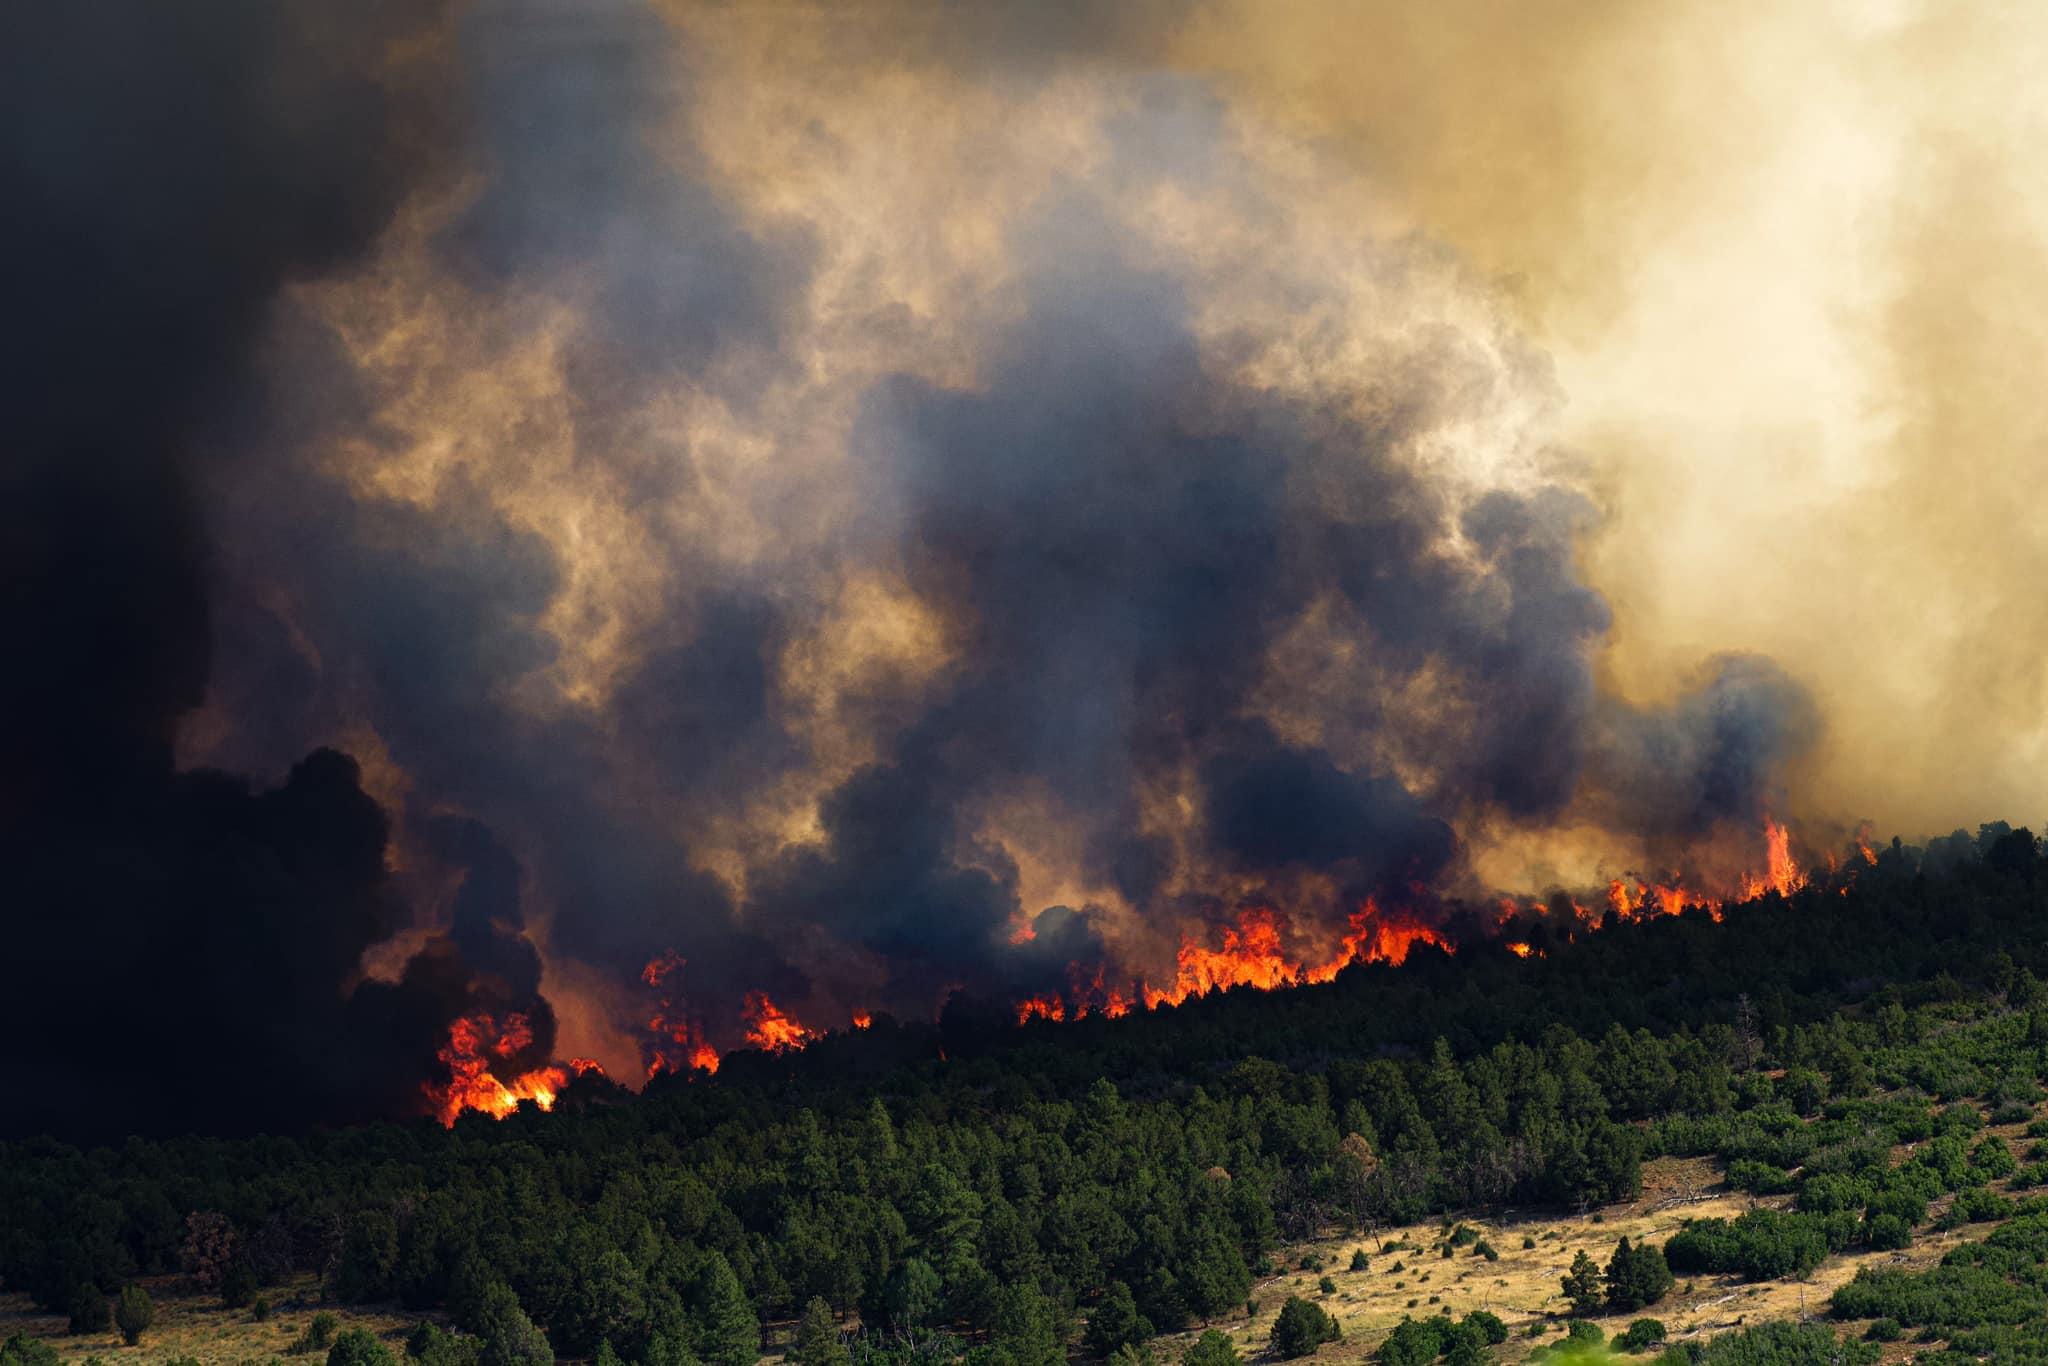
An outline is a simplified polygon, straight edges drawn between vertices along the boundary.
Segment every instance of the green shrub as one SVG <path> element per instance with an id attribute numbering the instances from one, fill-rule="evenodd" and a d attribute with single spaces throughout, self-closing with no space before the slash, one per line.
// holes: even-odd
<path id="1" fill-rule="evenodd" d="M 389 1349 L 372 1333 L 362 1328 L 351 1328 L 338 1334 L 326 1358 L 327 1366 L 396 1366 L 396 1361 Z"/>
<path id="2" fill-rule="evenodd" d="M 154 1306 L 148 1293 L 141 1286 L 132 1284 L 122 1289 L 115 1306 L 113 1320 L 127 1345 L 135 1346 L 153 1322 Z"/>
<path id="3" fill-rule="evenodd" d="M 1910 1246 L 1912 1237 L 1911 1227 L 1895 1214 L 1880 1214 L 1867 1221 L 1865 1227 L 1865 1240 L 1871 1248 L 1878 1250 L 1898 1250 Z"/>
<path id="4" fill-rule="evenodd" d="M 61 1366 L 61 1358 L 54 1348 L 41 1339 L 24 1334 L 13 1334 L 0 1344 L 0 1366 Z"/>
<path id="5" fill-rule="evenodd" d="M 1350 1260 L 1349 1269 L 1354 1272 L 1366 1270 L 1369 1265 L 1369 1257 L 1363 1248 L 1354 1250 Z"/>
<path id="6" fill-rule="evenodd" d="M 1328 1295 L 1336 1293 L 1337 1284 L 1333 1278 L 1327 1275 L 1319 1278 L 1318 1287 L 1321 1294 Z"/>
<path id="7" fill-rule="evenodd" d="M 97 1286 L 88 1282 L 77 1287 L 73 1292 L 68 1303 L 68 1332 L 73 1335 L 88 1335 L 106 1331 L 112 1325 L 113 1309 L 108 1297 L 99 1290 Z"/>
<path id="8" fill-rule="evenodd" d="M 1242 1359 L 1229 1335 L 1219 1330 L 1211 1329 L 1203 1332 L 1181 1357 L 1181 1366 L 1242 1366 Z"/>
<path id="9" fill-rule="evenodd" d="M 1311 1354 L 1324 1343 L 1340 1340 L 1342 1335 L 1338 1324 L 1319 1306 L 1297 1296 L 1290 1296 L 1279 1313 L 1271 1333 L 1271 1343 L 1275 1355 L 1282 1359 L 1292 1359 Z"/>
<path id="10" fill-rule="evenodd" d="M 1887 1317 L 1874 1320 L 1867 1329 L 1865 1335 L 1867 1339 L 1877 1342 L 1891 1342 L 1900 1340 L 1904 1335 L 1904 1328 L 1897 1319 Z"/>
<path id="11" fill-rule="evenodd" d="M 335 1340 L 338 1327 L 338 1318 L 332 1312 L 322 1311 L 315 1314 L 301 1334 L 286 1348 L 287 1354 L 302 1355 L 328 1351 Z"/>
<path id="12" fill-rule="evenodd" d="M 1467 1315 L 1461 1326 L 1471 1329 L 1488 1345 L 1499 1345 L 1508 1339 L 1508 1330 L 1503 1320 L 1486 1310 L 1475 1310 Z"/>
<path id="13" fill-rule="evenodd" d="M 1639 1318 L 1630 1323 L 1625 1331 L 1614 1340 L 1614 1346 L 1617 1351 L 1633 1354 L 1641 1353 L 1665 1339 L 1667 1335 L 1666 1327 L 1661 1321 L 1651 1318 Z"/>

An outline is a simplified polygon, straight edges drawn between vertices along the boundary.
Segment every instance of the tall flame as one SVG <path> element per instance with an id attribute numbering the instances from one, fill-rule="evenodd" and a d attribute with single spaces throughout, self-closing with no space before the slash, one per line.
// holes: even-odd
<path id="1" fill-rule="evenodd" d="M 1774 891 L 1783 896 L 1790 896 L 1806 884 L 1806 877 L 1797 867 L 1791 855 L 1789 831 L 1785 826 L 1767 817 L 1764 829 L 1766 844 L 1766 870 L 1762 876 L 1744 875 L 1741 886 L 1741 899 L 1747 901 Z"/>

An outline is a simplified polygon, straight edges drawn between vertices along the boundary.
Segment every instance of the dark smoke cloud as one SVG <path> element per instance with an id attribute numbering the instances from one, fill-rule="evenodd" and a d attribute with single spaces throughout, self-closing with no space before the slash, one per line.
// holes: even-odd
<path id="1" fill-rule="evenodd" d="M 1812 747 L 1820 732 L 1819 712 L 1805 689 L 1768 658 L 1730 654 L 1710 661 L 1699 679 L 1667 707 L 1639 708 L 1611 700 L 1603 705 L 1595 747 L 1595 784 L 1613 819 L 1653 837 L 1674 841 L 1701 835 L 1728 821 L 1753 822 L 1781 792 L 1785 766 Z"/>
<path id="2" fill-rule="evenodd" d="M 1208 758 L 1202 771 L 1209 838 L 1235 863 L 1255 869 L 1357 865 L 1350 880 L 1369 887 L 1432 882 L 1454 856 L 1455 837 L 1449 825 L 1427 814 L 1416 797 L 1388 776 L 1342 770 L 1324 753 L 1284 745 L 1260 726 L 1246 740 Z"/>
<path id="3" fill-rule="evenodd" d="M 201 700 L 209 681 L 211 531 L 200 501 L 224 411 L 280 286 L 342 268 L 373 241 L 408 192 L 440 171 L 448 74 L 433 58 L 447 19 L 442 7 L 411 2 L 333 7 L 253 1 L 193 7 L 108 3 L 12 8 L 1 22 L 0 267 L 10 308 L 0 339 L 8 402 L 0 480 L 0 564 L 10 661 L 0 673 L 0 907 L 15 975 L 0 1010 L 11 1079 L 6 1126 L 95 1132 L 294 1124 L 411 1108 L 471 969 L 417 970 L 403 986 L 350 997 L 362 954 L 407 922 L 386 872 L 386 821 L 347 756 L 317 750 L 270 792 L 217 772 L 174 772 L 173 724 Z M 492 963 L 530 993 L 533 977 L 491 942 Z M 306 692 L 304 670 L 285 662 L 283 695 Z M 262 632 L 261 617 L 240 615 L 228 629 Z"/>

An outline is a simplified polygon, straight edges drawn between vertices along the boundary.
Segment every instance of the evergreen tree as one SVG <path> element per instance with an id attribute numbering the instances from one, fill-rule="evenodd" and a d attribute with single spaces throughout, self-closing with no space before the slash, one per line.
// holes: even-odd
<path id="1" fill-rule="evenodd" d="M 393 1353 L 373 1334 L 364 1328 L 349 1328 L 338 1335 L 326 1358 L 327 1366 L 397 1366 Z"/>
<path id="2" fill-rule="evenodd" d="M 899 1264 L 891 1274 L 884 1292 L 886 1311 L 891 1322 L 900 1327 L 919 1327 L 931 1322 L 940 1307 L 942 1286 L 938 1274 L 923 1259 L 911 1258 Z"/>
<path id="3" fill-rule="evenodd" d="M 1341 1331 L 1334 1319 L 1318 1306 L 1298 1296 L 1290 1296 L 1281 1309 L 1271 1332 L 1272 1348 L 1280 1359 L 1290 1359 L 1311 1354 L 1324 1343 L 1342 1339 Z"/>
<path id="4" fill-rule="evenodd" d="M 130 1284 L 122 1289 L 115 1306 L 114 1321 L 127 1345 L 136 1346 L 153 1321 L 154 1309 L 150 1296 L 141 1286 Z"/>
<path id="5" fill-rule="evenodd" d="M 1242 1358 L 1229 1334 L 1215 1328 L 1204 1331 L 1182 1356 L 1181 1366 L 1242 1366 Z"/>
<path id="6" fill-rule="evenodd" d="M 1090 1314 L 1083 1340 L 1084 1347 L 1093 1356 L 1108 1358 L 1120 1347 L 1147 1343 L 1154 1335 L 1154 1326 L 1139 1313 L 1130 1287 L 1124 1281 L 1114 1281 Z"/>
<path id="7" fill-rule="evenodd" d="M 1063 1336 L 1054 1307 L 1033 1284 L 1007 1286 L 999 1295 L 989 1344 L 1003 1355 L 1009 1366 L 1065 1366 Z"/>
<path id="8" fill-rule="evenodd" d="M 502 1282 L 494 1282 L 481 1293 L 477 1314 L 476 1330 L 481 1341 L 477 1366 L 553 1366 L 553 1351 L 546 1338 L 524 1311 L 515 1293 Z"/>
<path id="9" fill-rule="evenodd" d="M 1604 1299 L 1601 1269 L 1582 1248 L 1577 1254 L 1568 1272 L 1561 1280 L 1563 1292 L 1571 1301 L 1576 1313 L 1587 1316 L 1599 1314 Z"/>
<path id="10" fill-rule="evenodd" d="M 1620 1241 L 1605 1273 L 1607 1306 L 1613 1312 L 1626 1312 L 1654 1305 L 1669 1292 L 1674 1280 L 1661 1249 L 1647 1243 L 1633 1247 L 1625 1236 Z"/>
<path id="11" fill-rule="evenodd" d="M 720 1253 L 712 1252 L 701 1280 L 698 1320 L 698 1353 L 705 1361 L 720 1366 L 751 1366 L 760 1357 L 760 1325 L 728 1260 Z"/>
<path id="12" fill-rule="evenodd" d="M 95 1285 L 88 1281 L 75 1289 L 68 1303 L 68 1332 L 74 1335 L 92 1334 L 105 1331 L 112 1324 L 112 1306 L 107 1296 Z"/>
<path id="13" fill-rule="evenodd" d="M 830 1307 L 822 1297 L 812 1296 L 796 1332 L 795 1342 L 789 1355 L 790 1366 L 850 1366 L 850 1354 L 840 1334 Z"/>

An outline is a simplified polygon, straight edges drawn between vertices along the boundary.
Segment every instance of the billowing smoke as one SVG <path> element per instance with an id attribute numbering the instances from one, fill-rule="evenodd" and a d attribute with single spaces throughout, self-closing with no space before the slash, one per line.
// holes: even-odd
<path id="1" fill-rule="evenodd" d="M 523 1020 L 507 1074 L 577 1051 L 625 1074 L 739 1040 L 763 994 L 818 1028 L 870 1007 L 929 1018 L 954 989 L 1017 998 L 1092 976 L 1169 977 L 1176 947 L 1255 906 L 1276 910 L 1290 942 L 1327 948 L 1366 903 L 1426 919 L 1493 892 L 1474 857 L 1482 833 L 1599 827 L 1627 858 L 1680 866 L 1694 844 L 1758 822 L 1819 725 L 1799 683 L 1759 658 L 1724 658 L 1669 705 L 1624 703 L 1599 686 L 1610 611 L 1576 562 L 1598 507 L 1544 433 L 1557 399 L 1542 361 L 1457 260 L 1323 197 L 1314 155 L 1235 122 L 1202 82 L 1134 71 L 1140 50 L 1119 26 L 920 26 L 901 63 L 854 42 L 827 80 L 791 81 L 739 16 L 504 0 L 445 19 L 406 5 L 330 24 L 307 7 L 34 21 L 11 50 L 61 53 L 62 85 L 10 89 L 8 264 L 32 305 L 5 335 L 25 396 L 7 464 L 12 640 L 4 798 L 9 935 L 39 966 L 6 1037 L 36 1041 L 25 1122 L 218 1126 L 418 1110 L 455 1019 Z"/>

